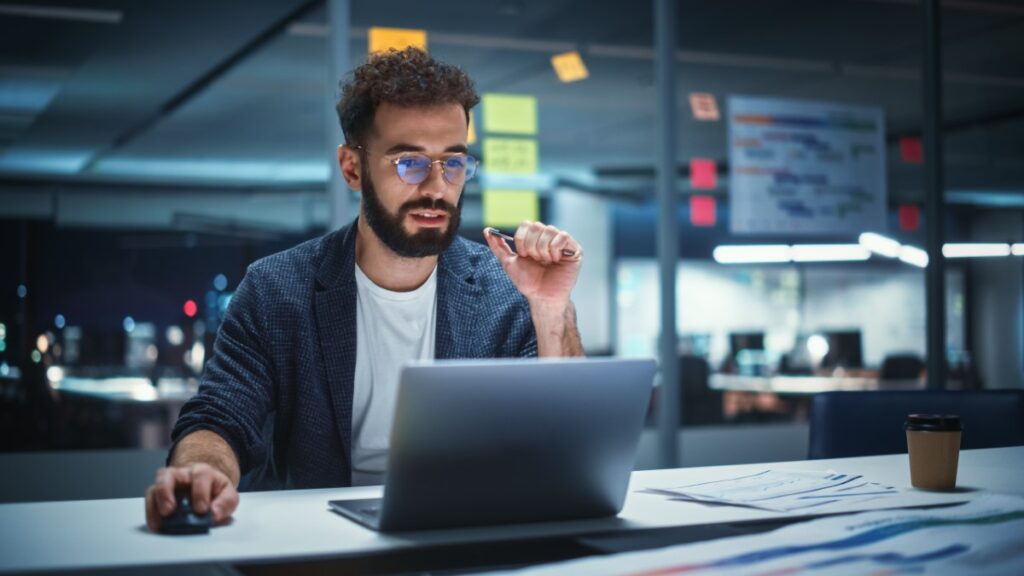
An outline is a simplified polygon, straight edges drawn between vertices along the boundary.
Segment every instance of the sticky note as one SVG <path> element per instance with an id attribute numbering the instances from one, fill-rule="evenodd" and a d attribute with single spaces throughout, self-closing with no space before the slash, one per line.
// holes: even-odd
<path id="1" fill-rule="evenodd" d="M 484 131 L 490 133 L 533 135 L 537 134 L 537 100 L 535 96 L 508 94 L 489 93 L 483 95 L 482 101 L 483 107 L 483 119 Z"/>
<path id="2" fill-rule="evenodd" d="M 560 81 L 568 83 L 585 79 L 590 75 L 578 51 L 571 51 L 551 56 L 551 63 Z"/>
<path id="3" fill-rule="evenodd" d="M 691 186 L 695 189 L 712 189 L 716 188 L 717 182 L 717 176 L 715 160 L 695 158 L 690 160 L 690 180 Z"/>
<path id="4" fill-rule="evenodd" d="M 720 116 L 715 97 L 709 93 L 690 93 L 689 98 L 693 116 L 696 120 L 703 121 L 716 121 L 720 119 Z"/>
<path id="5" fill-rule="evenodd" d="M 923 151 L 921 139 L 916 137 L 907 137 L 905 136 L 900 138 L 899 142 L 901 158 L 905 163 L 923 163 Z"/>
<path id="6" fill-rule="evenodd" d="M 714 227 L 716 223 L 716 201 L 715 197 L 706 195 L 692 195 L 689 200 L 690 216 L 690 221 L 693 226 L 698 227 Z"/>
<path id="7" fill-rule="evenodd" d="M 537 172 L 538 164 L 538 148 L 537 141 L 533 139 L 505 138 L 496 138 L 488 137 L 483 140 L 483 167 L 488 173 L 509 174 L 533 174 Z"/>
<path id="8" fill-rule="evenodd" d="M 484 225 L 499 228 L 515 228 L 524 220 L 539 221 L 539 198 L 536 190 L 495 190 L 485 189 L 482 194 L 483 202 L 483 213 Z"/>
<path id="9" fill-rule="evenodd" d="M 920 221 L 920 210 L 918 206 L 913 204 L 901 204 L 898 209 L 898 219 L 900 229 L 904 231 L 917 231 Z"/>
<path id="10" fill-rule="evenodd" d="M 477 139 L 476 131 L 475 129 L 473 115 L 471 112 L 469 115 L 468 129 L 467 140 L 467 144 L 472 144 L 476 143 Z"/>
<path id="11" fill-rule="evenodd" d="M 375 27 L 370 27 L 368 35 L 370 53 L 387 51 L 389 49 L 401 50 L 410 46 L 427 51 L 427 32 L 423 30 Z"/>

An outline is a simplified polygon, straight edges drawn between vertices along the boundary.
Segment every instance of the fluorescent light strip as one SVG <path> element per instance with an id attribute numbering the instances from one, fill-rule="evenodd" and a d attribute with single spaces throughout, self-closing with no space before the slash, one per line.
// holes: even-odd
<path id="1" fill-rule="evenodd" d="M 734 245 L 732 246 L 718 246 L 713 251 L 713 257 L 716 262 L 724 264 L 771 263 L 783 263 L 791 261 L 791 248 L 786 245 Z"/>
<path id="2" fill-rule="evenodd" d="M 929 257 L 926 251 L 916 247 L 908 245 L 903 245 L 901 248 L 900 253 L 898 257 L 902 262 L 922 268 L 926 268 L 929 262 Z"/>
<path id="3" fill-rule="evenodd" d="M 0 14 L 5 15 L 86 22 L 110 24 L 119 24 L 123 18 L 123 12 L 114 10 L 70 8 L 53 6 L 39 6 L 8 4 L 0 4 Z"/>
<path id="4" fill-rule="evenodd" d="M 943 246 L 943 255 L 948 258 L 987 257 L 1004 257 L 1011 255 L 1011 248 L 1009 244 L 1001 243 L 950 243 Z"/>
<path id="5" fill-rule="evenodd" d="M 867 232 L 860 235 L 858 240 L 860 245 L 874 253 L 890 258 L 896 258 L 900 255 L 901 245 L 898 241 L 876 233 Z"/>
<path id="6" fill-rule="evenodd" d="M 804 245 L 793 245 L 791 252 L 793 262 L 817 262 L 840 261 L 864 261 L 870 258 L 871 252 L 866 248 L 857 244 L 808 244 Z"/>
<path id="7" fill-rule="evenodd" d="M 1024 243 L 1016 243 L 1011 246 L 1011 254 L 1014 256 L 1024 256 Z"/>
<path id="8" fill-rule="evenodd" d="M 713 257 L 716 262 L 723 264 L 785 263 L 792 262 L 822 262 L 863 261 L 870 258 L 870 250 L 856 244 L 806 244 L 804 245 L 745 245 L 719 246 L 714 249 Z"/>

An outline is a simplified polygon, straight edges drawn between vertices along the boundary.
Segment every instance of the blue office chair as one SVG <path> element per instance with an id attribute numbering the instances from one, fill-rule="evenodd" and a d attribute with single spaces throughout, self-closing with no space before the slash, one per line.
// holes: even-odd
<path id="1" fill-rule="evenodd" d="M 811 408 L 809 459 L 833 458 L 900 453 L 907 451 L 903 425 L 909 413 L 939 413 L 960 415 L 963 428 L 960 448 L 969 449 L 1024 445 L 1024 390 L 952 391 L 909 391 L 830 392 L 814 395 Z"/>

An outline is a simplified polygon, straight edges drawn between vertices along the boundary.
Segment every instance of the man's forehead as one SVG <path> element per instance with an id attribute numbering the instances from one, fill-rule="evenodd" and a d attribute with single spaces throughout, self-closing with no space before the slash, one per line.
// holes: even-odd
<path id="1" fill-rule="evenodd" d="M 425 106 L 400 106 L 389 103 L 382 103 L 377 109 L 374 119 L 373 136 L 377 139 L 391 143 L 413 139 L 435 140 L 440 139 L 453 139 L 464 144 L 468 127 L 465 112 L 462 106 L 456 103 Z M 446 141 L 445 146 L 451 144 Z"/>

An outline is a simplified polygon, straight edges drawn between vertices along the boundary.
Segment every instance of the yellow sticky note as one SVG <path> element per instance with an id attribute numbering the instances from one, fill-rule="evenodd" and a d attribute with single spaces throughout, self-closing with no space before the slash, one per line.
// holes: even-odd
<path id="1" fill-rule="evenodd" d="M 387 51 L 392 48 L 400 50 L 410 46 L 427 51 L 427 34 L 426 30 L 371 27 L 368 36 L 370 53 Z"/>
<path id="2" fill-rule="evenodd" d="M 524 220 L 539 221 L 539 198 L 536 190 L 492 190 L 484 189 L 483 194 L 483 213 L 484 225 L 499 228 L 515 228 Z"/>
<path id="3" fill-rule="evenodd" d="M 472 112 L 469 115 L 468 131 L 467 140 L 467 144 L 473 144 L 477 141 L 477 137 Z"/>
<path id="4" fill-rule="evenodd" d="M 489 93 L 483 95 L 483 122 L 485 132 L 532 135 L 537 134 L 537 100 L 535 96 L 508 94 Z"/>
<path id="5" fill-rule="evenodd" d="M 551 63 L 560 81 L 567 83 L 582 80 L 590 76 L 578 50 L 555 55 L 551 57 Z"/>
<path id="6" fill-rule="evenodd" d="M 533 139 L 501 138 L 493 138 L 489 137 L 484 139 L 483 146 L 483 166 L 488 173 L 509 174 L 533 174 L 537 172 L 538 164 L 538 148 L 537 141 Z"/>

